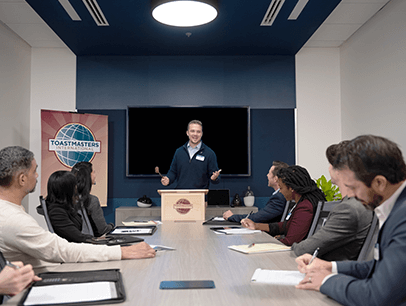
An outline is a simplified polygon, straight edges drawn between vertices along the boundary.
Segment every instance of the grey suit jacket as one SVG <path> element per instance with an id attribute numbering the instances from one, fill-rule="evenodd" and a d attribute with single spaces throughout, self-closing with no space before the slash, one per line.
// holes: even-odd
<path id="1" fill-rule="evenodd" d="M 298 257 L 306 253 L 312 254 L 318 246 L 319 248 L 319 258 L 330 261 L 345 260 L 356 260 L 366 237 L 372 221 L 372 212 L 368 210 L 358 201 L 354 198 L 349 198 L 345 197 L 341 203 L 336 204 L 328 216 L 324 226 L 312 236 L 299 243 L 293 243 L 292 249 Z"/>

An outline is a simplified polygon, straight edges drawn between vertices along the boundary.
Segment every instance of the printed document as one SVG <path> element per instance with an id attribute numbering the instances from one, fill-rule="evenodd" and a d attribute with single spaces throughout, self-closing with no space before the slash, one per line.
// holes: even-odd
<path id="1" fill-rule="evenodd" d="M 254 273 L 251 279 L 252 282 L 272 284 L 275 285 L 286 285 L 295 286 L 301 282 L 306 275 L 297 271 L 273 270 L 269 270 L 258 268 Z"/>
<path id="2" fill-rule="evenodd" d="M 106 282 L 74 283 L 76 284 L 64 284 L 41 286 L 33 286 L 23 305 L 37 305 L 58 304 L 67 303 L 88 302 L 106 300 L 117 298 L 116 286 L 114 282 Z"/>

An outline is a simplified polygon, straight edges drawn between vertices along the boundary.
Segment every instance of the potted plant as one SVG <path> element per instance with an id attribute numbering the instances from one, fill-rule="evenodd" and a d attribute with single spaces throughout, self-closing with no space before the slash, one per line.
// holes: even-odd
<path id="1" fill-rule="evenodd" d="M 316 180 L 317 186 L 324 192 L 327 201 L 332 201 L 341 200 L 342 196 L 337 185 L 332 184 L 331 180 L 327 181 L 326 177 L 323 175 L 318 179 Z"/>

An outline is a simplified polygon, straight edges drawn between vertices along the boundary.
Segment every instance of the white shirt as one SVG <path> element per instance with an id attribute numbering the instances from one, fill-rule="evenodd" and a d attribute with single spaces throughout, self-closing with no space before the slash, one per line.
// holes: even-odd
<path id="1" fill-rule="evenodd" d="M 381 228 L 391 212 L 396 201 L 403 190 L 406 186 L 406 179 L 401 186 L 393 193 L 391 197 L 390 196 L 387 200 L 377 207 L 374 210 L 379 221 L 379 228 Z"/>
<path id="2" fill-rule="evenodd" d="M 200 150 L 202 144 L 201 140 L 198 145 L 194 148 L 191 147 L 189 142 L 187 145 L 188 152 L 189 154 L 191 160 L 195 154 Z"/>
<path id="3" fill-rule="evenodd" d="M 51 263 L 74 262 L 104 261 L 121 259 L 121 250 L 120 246 L 113 246 L 71 243 L 64 239 L 44 229 L 38 224 L 34 218 L 25 212 L 22 206 L 0 199 L 0 249 L 7 260 L 12 261 L 21 261 L 25 264 L 31 264 L 34 268 L 38 268 L 51 265 Z"/>

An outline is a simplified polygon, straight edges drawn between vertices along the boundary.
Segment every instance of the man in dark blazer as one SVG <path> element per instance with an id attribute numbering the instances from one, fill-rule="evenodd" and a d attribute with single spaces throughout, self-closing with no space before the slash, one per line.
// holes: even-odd
<path id="1" fill-rule="evenodd" d="M 366 207 L 375 211 L 379 220 L 380 229 L 377 243 L 374 250 L 374 260 L 363 262 L 329 262 L 316 258 L 310 265 L 311 255 L 306 254 L 296 259 L 299 271 L 307 274 L 297 287 L 303 289 L 318 290 L 345 305 L 406 305 L 406 170 L 406 166 L 401 152 L 397 145 L 386 138 L 369 135 L 363 135 L 345 143 L 340 149 L 332 166 L 337 170 L 343 182 L 350 190 L 350 195 L 354 196 Z"/>
<path id="2" fill-rule="evenodd" d="M 339 203 L 335 204 L 328 216 L 323 227 L 310 237 L 298 243 L 293 243 L 292 249 L 297 257 L 307 253 L 313 254 L 316 249 L 319 248 L 318 258 L 326 260 L 356 260 L 362 247 L 371 225 L 373 215 L 372 211 L 366 210 L 361 203 L 354 198 L 347 197 L 348 192 L 348 188 L 343 184 L 336 170 L 330 165 L 329 170 L 331 182 L 339 187 L 343 200 Z"/>
<path id="3" fill-rule="evenodd" d="M 279 222 L 280 220 L 286 204 L 286 201 L 283 195 L 279 191 L 278 181 L 277 174 L 280 169 L 288 167 L 288 164 L 280 161 L 274 161 L 267 175 L 268 181 L 268 186 L 274 188 L 275 191 L 270 198 L 264 208 L 260 210 L 256 213 L 250 215 L 248 218 L 257 223 L 264 223 Z M 230 209 L 223 214 L 223 218 L 229 221 L 235 222 L 239 222 L 243 219 L 246 218 L 246 214 L 240 215 L 234 215 Z"/>

